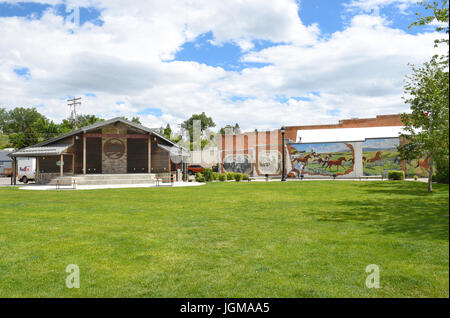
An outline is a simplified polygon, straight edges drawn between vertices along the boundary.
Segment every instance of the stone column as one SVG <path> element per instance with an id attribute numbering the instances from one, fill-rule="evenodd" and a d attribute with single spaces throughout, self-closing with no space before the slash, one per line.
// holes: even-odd
<path id="1" fill-rule="evenodd" d="M 102 173 L 107 174 L 123 174 L 127 173 L 127 140 L 126 136 L 127 132 L 127 126 L 121 123 L 117 123 L 102 127 L 102 134 L 111 134 L 122 135 L 117 138 L 102 137 Z"/>

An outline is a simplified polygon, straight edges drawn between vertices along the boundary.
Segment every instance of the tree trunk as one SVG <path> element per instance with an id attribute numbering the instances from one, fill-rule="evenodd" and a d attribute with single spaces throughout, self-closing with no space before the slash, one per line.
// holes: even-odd
<path id="1" fill-rule="evenodd" d="M 429 168 L 428 175 L 429 173 L 428 180 L 428 192 L 431 193 L 433 191 L 432 186 L 433 167 L 433 159 L 432 155 L 430 155 L 429 159 Z"/>

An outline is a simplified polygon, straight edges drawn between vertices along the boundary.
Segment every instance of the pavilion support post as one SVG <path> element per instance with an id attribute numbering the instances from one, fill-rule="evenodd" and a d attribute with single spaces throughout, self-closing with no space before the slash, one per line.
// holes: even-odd
<path id="1" fill-rule="evenodd" d="M 170 153 L 167 155 L 169 156 L 168 163 L 169 167 L 168 168 L 169 173 L 169 177 L 171 177 L 171 164 Z"/>
<path id="2" fill-rule="evenodd" d="M 148 172 L 150 175 L 151 171 L 151 151 L 152 153 L 151 148 L 152 146 L 151 135 L 149 135 L 148 142 Z"/>
<path id="3" fill-rule="evenodd" d="M 63 154 L 61 154 L 60 157 L 60 175 L 62 178 L 63 174 L 64 163 L 63 160 Z"/>
<path id="4" fill-rule="evenodd" d="M 13 179 L 14 181 L 14 172 L 15 166 L 14 161 L 15 163 L 15 156 L 12 160 L 11 165 L 11 174 L 10 178 L 11 184 L 12 185 L 14 184 Z"/>
<path id="5" fill-rule="evenodd" d="M 14 157 L 13 164 L 14 162 L 13 177 L 13 184 L 16 185 L 17 183 L 17 157 Z"/>
<path id="6" fill-rule="evenodd" d="M 39 166 L 39 157 L 36 157 L 36 163 L 35 178 L 35 183 L 39 183 L 39 173 L 40 175 L 39 171 L 40 167 Z"/>
<path id="7" fill-rule="evenodd" d="M 86 175 L 86 135 L 84 132 L 83 137 L 83 175 Z"/>

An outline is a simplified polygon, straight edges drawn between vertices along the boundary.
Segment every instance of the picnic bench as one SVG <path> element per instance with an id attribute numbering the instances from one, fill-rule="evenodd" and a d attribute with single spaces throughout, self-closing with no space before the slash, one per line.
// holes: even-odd
<path id="1" fill-rule="evenodd" d="M 169 186 L 169 187 L 173 186 L 174 181 L 174 177 L 173 175 L 169 177 L 158 177 L 154 180 L 156 180 L 156 185 L 157 187 L 164 186 Z"/>
<path id="2" fill-rule="evenodd" d="M 56 183 L 56 190 L 60 190 L 62 186 L 70 187 L 67 189 L 76 189 L 76 182 L 75 178 L 66 178 L 62 179 L 57 179 L 55 185 Z"/>

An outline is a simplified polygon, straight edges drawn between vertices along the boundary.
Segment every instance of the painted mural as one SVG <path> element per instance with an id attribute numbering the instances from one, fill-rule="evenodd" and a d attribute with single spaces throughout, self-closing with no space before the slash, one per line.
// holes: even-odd
<path id="1" fill-rule="evenodd" d="M 363 175 L 367 176 L 376 175 L 382 175 L 387 176 L 387 172 L 390 170 L 401 170 L 401 161 L 397 149 L 399 145 L 399 138 L 385 138 L 383 139 L 369 139 L 363 142 L 362 149 Z"/>
<path id="2" fill-rule="evenodd" d="M 292 144 L 288 145 L 290 163 L 288 171 L 288 177 L 297 178 L 302 175 L 321 176 L 345 175 L 353 172 L 354 162 L 354 149 L 352 145 L 347 143 L 318 143 L 316 144 Z"/>
<path id="3" fill-rule="evenodd" d="M 415 175 L 419 176 L 420 177 L 428 177 L 429 163 L 429 158 L 425 159 L 422 159 L 409 161 L 406 165 L 406 172 L 405 170 L 406 175 L 411 177 Z"/>
<path id="4" fill-rule="evenodd" d="M 233 155 L 227 155 L 224 160 L 223 167 L 223 169 L 227 172 L 243 173 L 248 174 L 252 171 L 252 167 L 251 158 L 249 155 L 245 154 L 235 154 Z"/>
<path id="5" fill-rule="evenodd" d="M 266 150 L 262 151 L 259 151 L 258 156 L 258 166 L 259 174 L 262 175 L 268 174 L 271 175 L 279 174 L 281 170 L 281 165 L 282 157 L 281 153 L 277 150 Z"/>
<path id="6" fill-rule="evenodd" d="M 369 139 L 364 142 L 362 147 L 363 153 L 363 174 L 368 176 L 373 175 L 382 175 L 387 176 L 388 171 L 393 170 L 404 170 L 406 175 L 411 177 L 415 175 L 422 177 L 428 176 L 427 170 L 429 169 L 428 161 L 427 159 L 413 160 L 402 162 L 399 156 L 397 149 L 399 145 L 399 138 L 382 138 L 378 139 Z"/>

